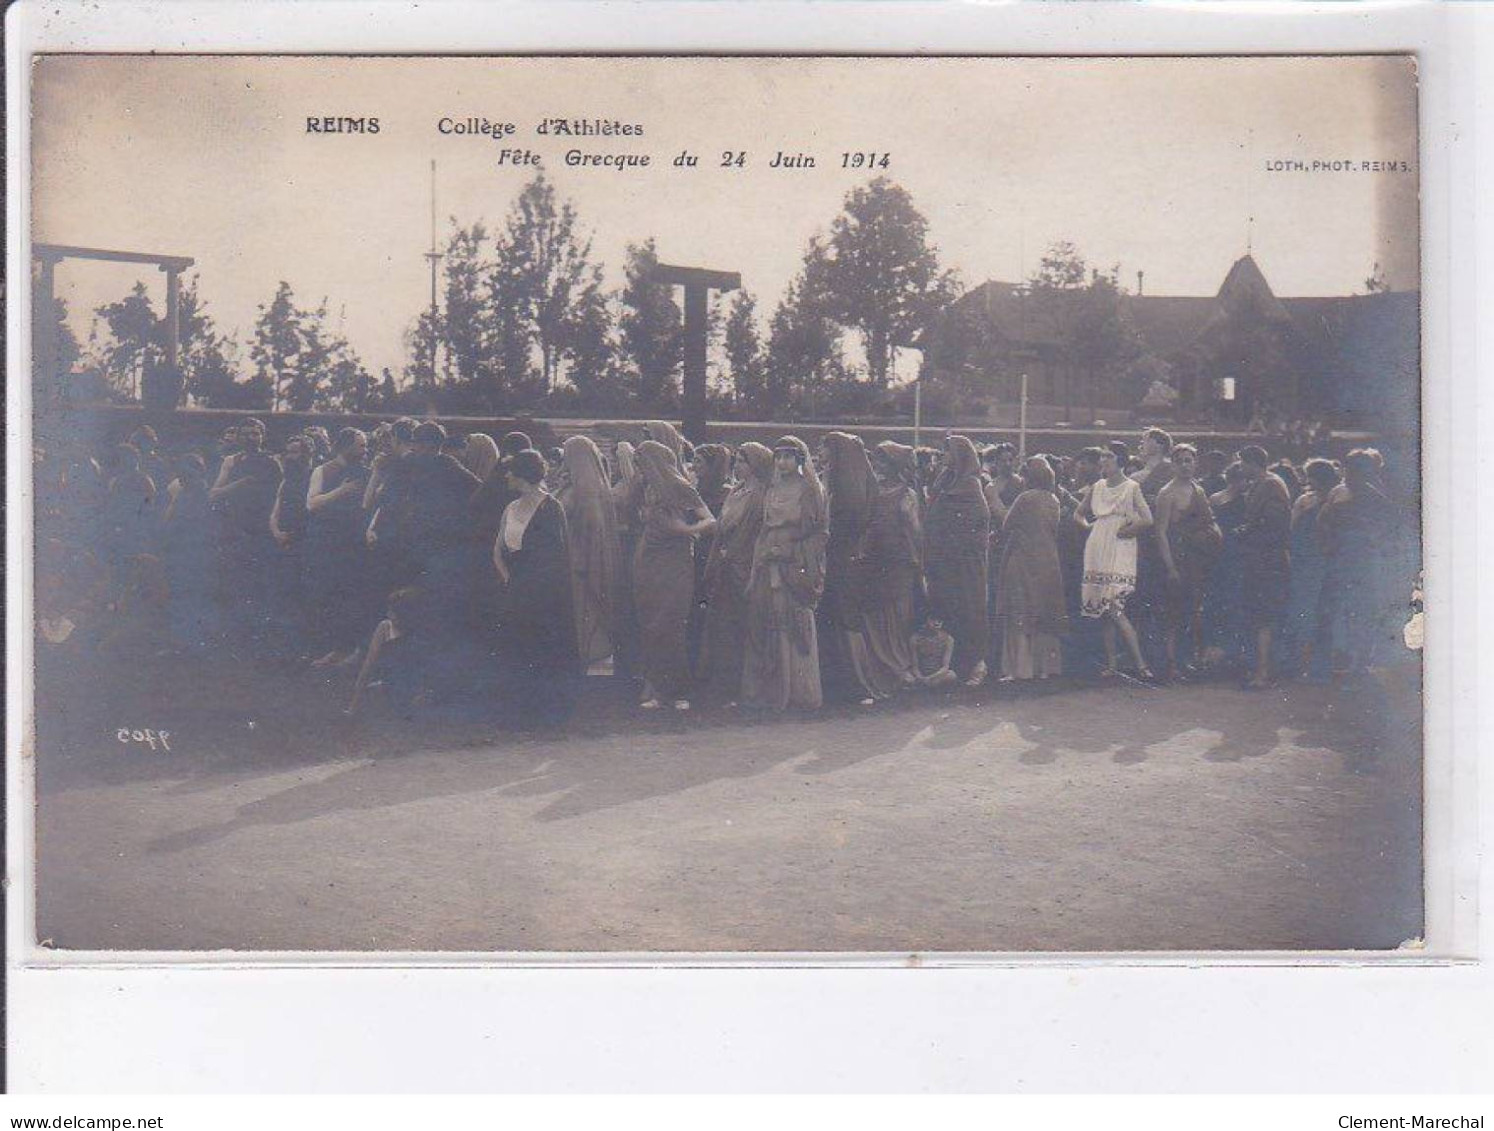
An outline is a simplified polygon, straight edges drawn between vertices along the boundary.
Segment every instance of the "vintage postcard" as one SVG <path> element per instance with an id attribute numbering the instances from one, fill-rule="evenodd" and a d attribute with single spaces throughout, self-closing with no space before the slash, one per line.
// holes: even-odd
<path id="1" fill-rule="evenodd" d="M 505 955 L 1394 951 L 1424 936 L 1418 74 L 1411 55 L 1235 57 L 389 57 L 41 54 L 31 67 L 30 281 L 34 582 L 30 603 L 36 943 L 57 952 L 427 952 Z"/>

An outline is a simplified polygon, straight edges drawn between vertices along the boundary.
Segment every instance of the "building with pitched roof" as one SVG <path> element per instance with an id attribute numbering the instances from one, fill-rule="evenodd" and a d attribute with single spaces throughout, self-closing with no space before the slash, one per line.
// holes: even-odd
<path id="1" fill-rule="evenodd" d="M 950 306 L 922 340 L 925 378 L 956 378 L 968 387 L 985 385 L 993 405 L 1011 405 L 1019 399 L 1022 374 L 1029 378 L 1029 403 L 1051 418 L 1078 421 L 1142 414 L 1142 400 L 1171 405 L 1165 414 L 1180 419 L 1242 425 L 1254 417 L 1320 417 L 1345 425 L 1416 421 L 1419 402 L 1419 293 L 1385 292 L 1333 297 L 1277 297 L 1252 255 L 1236 260 L 1214 296 L 1168 296 L 1122 292 L 1100 311 L 1085 291 L 1058 292 L 991 280 L 973 289 Z"/>

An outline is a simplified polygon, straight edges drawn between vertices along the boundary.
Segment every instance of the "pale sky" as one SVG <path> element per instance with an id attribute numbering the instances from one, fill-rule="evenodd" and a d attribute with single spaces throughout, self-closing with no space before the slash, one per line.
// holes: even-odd
<path id="1" fill-rule="evenodd" d="M 741 272 L 765 319 L 799 265 L 808 237 L 829 227 L 847 190 L 877 174 L 841 168 L 842 151 L 890 153 L 888 175 L 910 191 L 944 260 L 970 285 L 1027 276 L 1048 244 L 1067 238 L 1096 266 L 1119 264 L 1128 287 L 1144 269 L 1147 294 L 1212 294 L 1247 244 L 1279 296 L 1353 293 L 1379 261 L 1394 289 L 1415 289 L 1418 277 L 1415 71 L 1409 58 L 1181 59 L 566 59 L 51 56 L 37 62 L 33 86 L 33 233 L 36 240 L 192 256 L 212 315 L 246 346 L 257 311 L 284 278 L 308 307 L 323 298 L 369 369 L 404 366 L 404 333 L 429 300 L 430 160 L 438 161 L 437 202 L 444 239 L 449 217 L 498 226 L 534 169 L 497 164 L 504 146 L 537 150 L 558 192 L 574 201 L 612 285 L 620 282 L 626 244 L 655 236 L 662 260 Z M 150 269 L 70 261 L 58 269 L 58 287 L 85 342 L 93 308 L 144 279 L 163 308 L 165 277 Z M 542 117 L 614 119 L 643 126 L 643 137 L 537 138 L 533 128 Z M 1266 172 L 1268 160 L 1408 162 L 1411 172 Z M 645 170 L 566 168 L 566 149 L 653 156 Z M 518 126 L 511 140 L 440 135 L 437 120 L 477 117 Z M 378 117 L 378 135 L 307 135 L 306 117 Z M 768 169 L 777 150 L 815 154 L 815 170 Z M 717 168 L 725 150 L 748 152 L 745 170 Z M 696 169 L 675 169 L 671 160 L 686 148 L 701 158 Z"/>

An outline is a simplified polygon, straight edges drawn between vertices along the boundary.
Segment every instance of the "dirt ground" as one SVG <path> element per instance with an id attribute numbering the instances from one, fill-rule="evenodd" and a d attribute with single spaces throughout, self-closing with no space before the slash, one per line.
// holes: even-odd
<path id="1" fill-rule="evenodd" d="M 172 704 L 157 716 L 81 693 L 44 703 L 38 767 L 38 937 L 54 948 L 489 951 L 949 951 L 1389 948 L 1421 933 L 1420 765 L 1412 685 L 1390 681 L 1353 695 L 1305 685 L 1254 694 L 1224 683 L 1167 688 L 1080 686 L 1032 693 L 1002 687 L 780 720 L 744 720 L 724 711 L 658 718 L 615 707 L 562 736 L 508 736 L 490 722 L 382 723 L 335 719 L 338 689 L 266 675 L 275 694 L 206 676 L 181 695 L 181 671 L 137 671 L 134 701 Z M 170 729 L 171 752 L 117 739 L 119 726 Z"/>

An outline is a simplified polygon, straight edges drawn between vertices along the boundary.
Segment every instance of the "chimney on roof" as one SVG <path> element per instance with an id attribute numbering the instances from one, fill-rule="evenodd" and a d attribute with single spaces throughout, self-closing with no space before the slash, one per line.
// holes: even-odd
<path id="1" fill-rule="evenodd" d="M 1137 270 L 1137 292 L 1138 297 L 1144 295 L 1144 270 Z"/>

